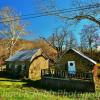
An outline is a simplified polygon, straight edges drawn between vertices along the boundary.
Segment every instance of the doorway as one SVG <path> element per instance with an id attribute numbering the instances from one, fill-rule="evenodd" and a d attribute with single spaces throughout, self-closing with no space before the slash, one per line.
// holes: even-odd
<path id="1" fill-rule="evenodd" d="M 71 74 L 76 74 L 76 70 L 75 61 L 68 61 L 68 73 Z"/>

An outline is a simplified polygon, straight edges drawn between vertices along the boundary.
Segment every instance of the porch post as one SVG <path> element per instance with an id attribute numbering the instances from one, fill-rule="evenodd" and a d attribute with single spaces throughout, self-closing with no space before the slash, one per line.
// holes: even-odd
<path id="1" fill-rule="evenodd" d="M 98 79 L 98 65 L 96 64 L 93 69 L 93 73 L 94 81 L 97 81 Z"/>

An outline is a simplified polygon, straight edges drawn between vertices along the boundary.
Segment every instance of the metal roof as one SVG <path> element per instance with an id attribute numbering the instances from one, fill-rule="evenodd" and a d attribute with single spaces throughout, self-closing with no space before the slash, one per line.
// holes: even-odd
<path id="1" fill-rule="evenodd" d="M 39 49 L 34 49 L 32 50 L 24 50 L 18 51 L 13 55 L 9 57 L 6 61 L 23 61 L 27 60 L 30 61 L 32 57 Z"/>

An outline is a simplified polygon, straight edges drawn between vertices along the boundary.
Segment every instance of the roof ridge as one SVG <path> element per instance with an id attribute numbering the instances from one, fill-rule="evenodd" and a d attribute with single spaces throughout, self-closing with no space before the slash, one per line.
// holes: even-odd
<path id="1" fill-rule="evenodd" d="M 87 59 L 93 63 L 95 64 L 98 63 L 91 58 L 87 56 L 81 52 L 75 49 L 71 49 L 80 55 Z"/>

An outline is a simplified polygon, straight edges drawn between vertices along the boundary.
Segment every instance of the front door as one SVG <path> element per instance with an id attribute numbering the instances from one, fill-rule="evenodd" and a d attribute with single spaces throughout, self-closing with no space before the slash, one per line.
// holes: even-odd
<path id="1" fill-rule="evenodd" d="M 76 74 L 75 61 L 68 61 L 68 73 L 71 74 Z"/>

